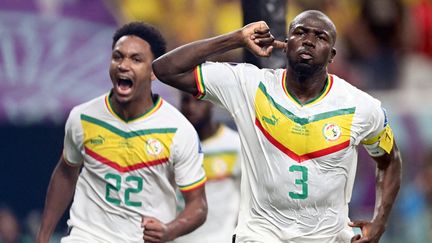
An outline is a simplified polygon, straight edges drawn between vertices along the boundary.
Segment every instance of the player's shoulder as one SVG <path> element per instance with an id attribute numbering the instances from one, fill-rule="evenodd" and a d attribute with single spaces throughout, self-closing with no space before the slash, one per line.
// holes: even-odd
<path id="1" fill-rule="evenodd" d="M 161 97 L 162 102 L 161 111 L 160 115 L 163 117 L 164 122 L 168 123 L 170 126 L 174 126 L 180 129 L 190 130 L 194 130 L 194 129 L 192 125 L 182 113 L 173 105 Z"/>
<path id="2" fill-rule="evenodd" d="M 358 106 L 364 106 L 366 107 L 372 105 L 380 105 L 380 101 L 374 97 L 370 94 L 360 89 L 352 84 L 348 82 L 344 79 L 333 74 L 330 74 L 330 78 L 332 79 L 332 85 L 334 88 L 335 94 L 337 94 L 338 98 L 346 101 L 350 101 Z"/>
<path id="3" fill-rule="evenodd" d="M 71 109 L 69 117 L 74 117 L 82 115 L 80 114 L 85 114 L 90 115 L 94 112 L 98 110 L 100 110 L 101 107 L 105 106 L 106 98 L 107 100 L 108 93 L 102 95 L 92 99 L 88 101 L 75 106 Z"/>
<path id="4" fill-rule="evenodd" d="M 250 63 L 238 62 L 218 62 L 208 61 L 204 63 L 201 66 L 205 68 L 207 67 L 211 67 L 216 68 L 213 70 L 217 71 L 217 67 L 226 68 L 234 70 L 241 72 L 261 72 L 265 69 L 261 69 L 255 65 Z"/>

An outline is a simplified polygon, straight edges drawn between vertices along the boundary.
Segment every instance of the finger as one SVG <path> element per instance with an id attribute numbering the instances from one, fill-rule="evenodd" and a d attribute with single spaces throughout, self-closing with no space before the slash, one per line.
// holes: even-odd
<path id="1" fill-rule="evenodd" d="M 286 49 L 288 46 L 289 45 L 285 42 L 280 41 L 278 40 L 274 40 L 273 44 L 272 45 L 274 48 L 279 49 Z"/>
<path id="2" fill-rule="evenodd" d="M 141 226 L 143 227 L 153 221 L 155 220 L 151 217 L 144 216 L 142 217 Z"/>
<path id="3" fill-rule="evenodd" d="M 257 26 L 258 27 L 254 28 L 254 33 L 259 34 L 264 34 L 268 32 L 269 32 L 269 28 L 265 21 L 259 21 L 258 23 L 257 21 Z"/>
<path id="4" fill-rule="evenodd" d="M 156 243 L 161 241 L 157 238 L 152 236 L 146 235 L 145 234 L 143 238 L 145 242 L 146 243 Z"/>
<path id="5" fill-rule="evenodd" d="M 162 237 L 162 233 L 160 231 L 154 230 L 147 230 L 147 229 L 144 231 L 144 235 L 146 235 L 150 237 L 157 238 L 155 239 L 160 239 Z"/>
<path id="6" fill-rule="evenodd" d="M 265 47 L 260 47 L 262 48 L 258 51 L 258 55 L 264 57 L 269 57 L 271 55 L 273 48 L 272 46 L 263 46 Z"/>
<path id="7" fill-rule="evenodd" d="M 349 226 L 352 227 L 359 227 L 361 228 L 368 223 L 368 221 L 358 220 L 357 221 L 353 221 L 348 223 Z"/>
<path id="8" fill-rule="evenodd" d="M 252 35 L 251 36 L 251 37 L 252 40 L 257 39 L 268 38 L 272 36 L 270 32 L 263 34 L 256 34 L 256 33 Z"/>
<path id="9" fill-rule="evenodd" d="M 268 46 L 272 45 L 273 41 L 274 43 L 274 38 L 275 37 L 271 36 L 267 38 L 254 39 L 256 40 L 254 40 L 255 44 L 256 44 L 260 46 Z"/>
<path id="10" fill-rule="evenodd" d="M 161 231 L 162 227 L 161 226 L 158 222 L 154 221 L 150 221 L 146 224 L 145 225 L 145 231 Z"/>

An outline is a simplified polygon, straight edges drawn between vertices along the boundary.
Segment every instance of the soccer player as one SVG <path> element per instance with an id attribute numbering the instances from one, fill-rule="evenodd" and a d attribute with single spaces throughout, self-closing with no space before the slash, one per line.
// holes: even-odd
<path id="1" fill-rule="evenodd" d="M 222 35 L 190 43 L 173 50 L 152 62 L 155 75 L 163 82 L 224 107 L 232 114 L 239 132 L 242 148 L 242 159 L 241 202 L 235 242 L 292 243 L 378 242 L 385 229 L 387 221 L 400 186 L 401 176 L 401 159 L 385 113 L 379 101 L 340 78 L 327 72 L 327 66 L 332 62 L 335 55 L 336 30 L 332 21 L 320 11 L 308 10 L 295 17 L 289 26 L 286 42 L 275 41 L 264 21 L 249 24 L 238 30 Z M 359 143 L 363 144 L 377 164 L 375 216 L 369 221 L 348 221 L 348 208 L 355 176 Z M 261 69 L 249 64 L 216 63 L 206 62 L 208 57 L 244 46 L 258 56 L 269 56 L 275 47 L 286 51 L 287 64 L 285 69 Z M 362 234 L 355 235 L 350 227 L 361 227 Z"/>
<path id="2" fill-rule="evenodd" d="M 188 93 L 181 94 L 180 110 L 196 129 L 202 144 L 202 148 L 204 153 L 204 168 L 208 179 L 205 188 L 208 205 L 208 214 L 206 222 L 196 230 L 186 235 L 175 240 L 176 243 L 219 243 L 230 242 L 236 225 L 240 198 L 240 165 L 239 161 L 240 153 L 240 144 L 238 133 L 225 125 L 214 120 L 212 110 L 214 105 L 208 101 L 198 100 Z"/>
<path id="3" fill-rule="evenodd" d="M 133 22 L 123 26 L 116 31 L 113 37 L 111 62 L 109 72 L 113 87 L 110 92 L 74 108 L 71 112 L 66 123 L 63 153 L 52 175 L 47 194 L 40 231 L 37 239 L 39 243 L 48 241 L 58 221 L 73 198 L 68 224 L 70 228 L 70 234 L 62 239 L 62 242 L 106 242 L 119 243 L 144 242 L 149 243 L 166 242 L 195 229 L 205 221 L 207 210 L 204 186 L 206 178 L 202 165 L 202 155 L 197 134 L 193 127 L 181 113 L 159 96 L 151 93 L 151 81 L 155 79 L 151 64 L 153 60 L 165 52 L 165 41 L 157 29 L 141 22 Z M 177 184 L 186 200 L 185 210 L 176 217 L 176 201 L 175 190 Z"/>

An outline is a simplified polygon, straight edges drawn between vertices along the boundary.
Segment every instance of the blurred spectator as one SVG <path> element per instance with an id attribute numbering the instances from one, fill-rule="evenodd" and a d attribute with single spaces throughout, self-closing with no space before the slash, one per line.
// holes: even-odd
<path id="1" fill-rule="evenodd" d="M 411 7 L 410 11 L 412 19 L 412 24 L 414 32 L 411 36 L 411 41 L 413 45 L 416 52 L 421 54 L 427 57 L 432 59 L 432 0 L 417 0 Z"/>
<path id="2" fill-rule="evenodd" d="M 425 198 L 426 204 L 425 219 L 426 217 L 426 227 L 427 227 L 426 231 L 428 234 L 428 241 L 426 242 L 432 242 L 432 148 L 430 148 L 425 158 L 424 163 L 421 170 L 419 172 L 418 178 L 416 178 L 420 189 L 423 194 Z"/>
<path id="3" fill-rule="evenodd" d="M 6 207 L 1 207 L 0 210 L 0 243 L 29 243 L 33 241 L 27 236 L 22 233 L 18 220 L 16 216 L 12 210 Z"/>
<path id="4" fill-rule="evenodd" d="M 396 88 L 398 84 L 400 60 L 403 48 L 403 39 L 405 15 L 403 5 L 401 0 L 361 0 L 359 7 L 360 9 L 358 17 L 346 31 L 346 39 L 349 49 L 349 58 L 358 69 L 356 75 L 360 76 L 365 84 L 363 88 L 382 89 L 389 89 Z"/>

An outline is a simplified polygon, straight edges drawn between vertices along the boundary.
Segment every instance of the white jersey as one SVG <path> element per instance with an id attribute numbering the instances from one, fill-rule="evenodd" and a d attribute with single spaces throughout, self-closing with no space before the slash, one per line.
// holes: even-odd
<path id="1" fill-rule="evenodd" d="M 181 113 L 158 96 L 154 96 L 155 103 L 152 109 L 136 119 L 125 121 L 120 118 L 113 110 L 107 94 L 76 107 L 72 110 L 66 124 L 63 156 L 67 162 L 74 166 L 83 166 L 78 181 L 68 223 L 72 229 L 70 238 L 74 239 L 74 232 L 81 232 L 81 236 L 93 236 L 95 239 L 88 239 L 87 242 L 143 242 L 143 229 L 141 225 L 142 216 L 152 216 L 166 223 L 173 220 L 176 215 L 176 204 L 175 189 L 177 185 L 184 192 L 204 185 L 206 178 L 202 165 L 203 155 L 201 151 L 197 134 L 193 127 Z"/>
<path id="2" fill-rule="evenodd" d="M 335 236 L 344 230 L 348 222 L 348 204 L 350 200 L 356 171 L 357 157 L 357 146 L 364 140 L 375 136 L 385 129 L 386 121 L 380 102 L 334 75 L 329 75 L 325 88 L 317 98 L 302 105 L 288 92 L 285 86 L 285 69 L 261 69 L 249 64 L 236 64 L 207 62 L 196 67 L 195 74 L 198 91 L 197 97 L 209 100 L 226 108 L 233 116 L 239 132 L 242 148 L 241 204 L 238 225 L 235 232 L 245 240 L 265 239 L 259 235 L 266 234 L 282 241 L 299 240 L 316 237 L 322 237 L 321 242 L 346 242 L 336 240 Z"/>
<path id="3" fill-rule="evenodd" d="M 240 172 L 240 140 L 237 132 L 221 124 L 218 130 L 213 136 L 201 141 L 204 154 L 204 168 L 208 179 L 205 188 L 208 206 L 208 215 L 205 223 L 194 231 L 186 235 L 175 240 L 176 243 L 217 243 L 230 242 L 236 225 L 240 198 L 239 182 Z"/>

